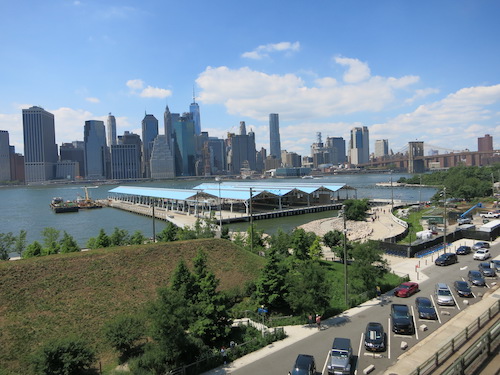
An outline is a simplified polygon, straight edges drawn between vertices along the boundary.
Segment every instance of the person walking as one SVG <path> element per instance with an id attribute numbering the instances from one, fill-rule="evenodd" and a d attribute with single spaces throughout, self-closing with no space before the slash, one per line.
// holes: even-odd
<path id="1" fill-rule="evenodd" d="M 321 328 L 321 317 L 318 313 L 316 316 L 316 324 L 319 331 Z"/>

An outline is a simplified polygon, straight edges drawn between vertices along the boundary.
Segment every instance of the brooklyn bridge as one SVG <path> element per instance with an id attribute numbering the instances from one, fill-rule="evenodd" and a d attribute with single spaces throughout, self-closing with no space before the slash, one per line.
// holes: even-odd
<path id="1" fill-rule="evenodd" d="M 424 155 L 424 142 L 420 141 L 408 142 L 408 147 L 396 154 L 382 157 L 374 158 L 368 163 L 358 165 L 359 167 L 370 168 L 387 168 L 401 170 L 405 170 L 409 173 L 421 173 L 428 170 L 433 170 L 444 169 L 460 165 L 471 166 L 483 166 L 492 164 L 500 161 L 500 150 L 480 151 L 460 151 L 443 149 L 435 146 L 429 146 L 432 150 L 432 155 Z"/>

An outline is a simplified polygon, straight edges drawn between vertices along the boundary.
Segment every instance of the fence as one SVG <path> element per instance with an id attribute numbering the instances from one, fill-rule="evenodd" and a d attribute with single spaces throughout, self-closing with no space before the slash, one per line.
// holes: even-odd
<path id="1" fill-rule="evenodd" d="M 497 315 L 500 309 L 500 300 L 497 300 L 485 313 L 478 317 L 476 321 L 468 326 L 454 338 L 453 338 L 426 361 L 409 375 L 423 375 L 430 374 L 454 354 L 464 344 L 468 341 L 470 337 L 479 331 L 483 327 L 493 318 Z M 484 354 L 479 348 L 487 347 L 488 351 L 488 355 L 492 352 L 491 347 L 492 339 L 491 331 L 494 333 L 493 341 L 498 344 L 500 332 L 500 323 L 497 322 L 493 330 L 490 330 L 488 338 L 484 340 L 484 335 L 470 348 L 460 359 L 464 366 L 466 365 L 470 366 L 475 363 L 482 353 L 484 359 Z M 444 372 L 449 375 L 454 374 L 464 374 L 459 371 L 457 372 Z M 446 371 L 450 371 L 457 368 L 457 364 Z M 462 364 L 458 364 L 458 368 L 462 368 Z"/>
<path id="2" fill-rule="evenodd" d="M 224 359 L 219 351 L 215 350 L 205 354 L 205 355 L 197 361 L 170 371 L 165 375 L 196 375 L 214 368 L 224 363 Z M 257 349 L 254 348 L 246 349 L 261 339 L 259 338 L 255 338 L 248 341 L 237 345 L 231 346 L 226 349 L 227 360 L 230 361 L 234 360 Z M 265 344 L 264 346 L 274 341 L 280 340 L 286 337 L 286 334 L 283 327 L 277 327 L 262 333 L 265 340 Z"/>

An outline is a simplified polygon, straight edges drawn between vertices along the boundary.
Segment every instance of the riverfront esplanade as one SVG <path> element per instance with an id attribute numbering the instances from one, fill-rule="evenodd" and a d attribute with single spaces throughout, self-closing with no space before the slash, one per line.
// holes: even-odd
<path id="1" fill-rule="evenodd" d="M 312 183 L 307 183 L 290 185 L 278 183 L 273 184 L 265 183 L 203 183 L 191 189 L 169 189 L 145 187 L 120 186 L 110 190 L 109 204 L 113 207 L 149 216 L 153 216 L 153 209 L 157 209 L 154 216 L 161 219 L 171 221 L 178 226 L 180 221 L 183 226 L 192 220 L 176 220 L 174 214 L 189 216 L 196 218 L 209 216 L 213 213 L 219 217 L 221 223 L 264 219 L 296 215 L 315 212 L 340 209 L 343 201 L 347 199 L 357 198 L 356 189 L 345 184 L 323 185 Z"/>

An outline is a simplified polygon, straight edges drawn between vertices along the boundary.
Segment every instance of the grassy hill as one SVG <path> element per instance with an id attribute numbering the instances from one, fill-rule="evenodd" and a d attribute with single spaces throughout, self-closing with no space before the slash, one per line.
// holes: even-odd
<path id="1" fill-rule="evenodd" d="M 187 265 L 192 269 L 192 260 L 200 247 L 207 253 L 209 267 L 221 281 L 220 288 L 226 290 L 243 286 L 246 281 L 256 279 L 265 262 L 263 258 L 243 250 L 226 240 L 210 239 L 124 247 L 6 262 L 0 262 L 0 372 L 28 374 L 27 358 L 37 347 L 51 338 L 74 334 L 80 335 L 96 346 L 103 368 L 115 360 L 115 354 L 102 341 L 101 329 L 104 323 L 116 315 L 122 313 L 139 314 L 148 302 L 156 298 L 156 288 L 168 285 L 172 273 L 180 259 L 184 259 Z"/>

